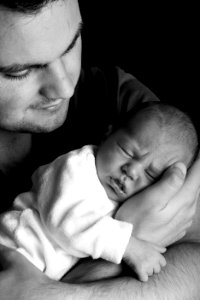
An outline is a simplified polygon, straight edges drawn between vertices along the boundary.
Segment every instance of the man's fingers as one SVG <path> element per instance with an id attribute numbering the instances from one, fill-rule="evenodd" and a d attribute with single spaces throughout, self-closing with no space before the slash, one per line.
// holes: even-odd
<path id="1" fill-rule="evenodd" d="M 0 244 L 0 271 L 8 271 L 10 270 L 12 273 L 15 269 L 19 275 L 19 276 L 23 276 L 24 272 L 26 273 L 26 278 L 33 278 L 34 275 L 38 278 L 42 276 L 42 278 L 46 280 L 47 276 L 43 276 L 43 273 L 37 268 L 28 260 L 25 258 L 26 257 L 14 249 L 9 248 Z M 1 276 L 1 272 L 0 273 Z"/>
<path id="2" fill-rule="evenodd" d="M 12 249 L 1 244 L 0 245 L 0 264 L 3 266 L 9 266 L 9 265 L 14 263 L 15 264 L 19 262 L 27 261 L 28 260 L 24 258 L 24 256 L 14 249 Z"/>
<path id="3" fill-rule="evenodd" d="M 200 155 L 199 153 L 198 157 L 191 167 L 188 172 L 187 178 L 185 184 L 185 188 L 195 191 L 199 190 L 200 186 Z"/>
<path id="4" fill-rule="evenodd" d="M 179 209 L 185 213 L 183 210 L 187 209 L 187 216 L 192 218 L 196 210 L 197 198 L 198 200 L 200 189 L 200 156 L 198 156 L 198 158 L 194 163 L 188 172 L 182 188 L 180 191 L 180 194 L 178 198 L 177 196 L 175 203 L 173 197 L 170 198 L 171 203 L 168 208 L 172 210 L 177 211 L 177 209 Z M 180 171 L 180 164 L 179 166 L 178 165 Z M 181 181 L 181 177 L 179 176 L 179 177 Z"/>
<path id="5" fill-rule="evenodd" d="M 13 250 L 1 244 L 0 245 L 0 265 L 1 267 L 5 267 L 9 266 L 12 259 L 12 256 Z"/>

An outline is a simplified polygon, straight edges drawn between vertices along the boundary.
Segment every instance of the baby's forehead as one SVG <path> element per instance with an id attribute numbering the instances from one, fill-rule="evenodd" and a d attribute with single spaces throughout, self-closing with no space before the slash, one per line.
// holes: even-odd
<path id="1" fill-rule="evenodd" d="M 153 160 L 157 161 L 161 168 L 162 163 L 166 165 L 167 164 L 169 165 L 171 161 L 175 162 L 178 161 L 182 161 L 187 164 L 190 154 L 188 150 L 188 145 L 183 143 L 183 141 L 176 136 L 171 133 L 164 126 L 163 128 L 159 127 L 157 123 L 153 122 L 147 122 L 144 124 L 140 124 L 134 128 L 130 128 L 126 131 L 129 141 L 130 145 L 134 145 L 137 144 L 137 148 L 140 149 L 140 153 L 147 153 L 151 154 Z"/>
<path id="2" fill-rule="evenodd" d="M 165 143 L 161 143 L 157 148 L 154 148 L 154 151 L 152 157 L 152 162 L 156 168 L 160 169 L 162 171 L 169 167 L 173 164 L 179 162 L 183 162 L 187 168 L 189 164 L 191 159 L 191 155 L 188 147 L 180 142 L 178 140 L 173 143 L 173 141 L 169 142 L 166 141 Z"/>
<path id="3" fill-rule="evenodd" d="M 166 119 L 165 114 L 155 114 L 148 110 L 144 110 L 139 112 L 132 118 L 127 121 L 126 127 L 126 131 L 129 135 L 129 137 L 137 140 L 141 147 L 151 148 L 151 150 L 157 153 L 161 153 L 167 157 L 170 151 L 175 151 L 177 159 L 181 160 L 188 165 L 193 156 L 191 147 L 193 137 L 191 129 L 190 131 L 191 135 L 188 133 L 189 131 L 188 127 L 180 119 L 171 121 L 169 112 Z"/>
<path id="4" fill-rule="evenodd" d="M 134 139 L 138 141 L 139 143 L 145 147 L 160 144 L 165 138 L 166 132 L 165 128 L 161 127 L 156 120 L 150 119 L 148 119 L 142 116 L 142 117 L 134 119 L 129 121 L 124 128 L 124 131 L 128 134 L 130 139 Z"/>

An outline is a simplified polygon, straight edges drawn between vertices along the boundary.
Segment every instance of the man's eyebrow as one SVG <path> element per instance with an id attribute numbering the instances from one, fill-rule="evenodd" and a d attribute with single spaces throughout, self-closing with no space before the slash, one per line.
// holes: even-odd
<path id="1" fill-rule="evenodd" d="M 75 35 L 70 44 L 67 48 L 63 53 L 61 56 L 62 56 L 68 53 L 73 48 L 76 43 L 77 40 L 81 34 L 83 28 L 83 24 L 82 20 L 79 24 L 78 28 Z"/>
<path id="2" fill-rule="evenodd" d="M 4 66 L 0 66 L 0 73 L 12 73 L 10 74 L 20 72 L 25 70 L 34 68 L 35 69 L 41 69 L 45 67 L 47 65 L 45 64 L 11 64 L 13 65 Z"/>
<path id="3" fill-rule="evenodd" d="M 15 73 L 23 71 L 29 69 L 40 69 L 44 68 L 49 64 L 30 64 L 26 63 L 28 64 L 14 64 L 6 66 L 0 66 L 0 72 L 3 73 Z M 71 42 L 67 48 L 61 55 L 62 56 L 68 53 L 73 48 L 76 43 L 77 40 L 81 34 L 83 26 L 82 20 L 79 24 L 78 28 Z"/>

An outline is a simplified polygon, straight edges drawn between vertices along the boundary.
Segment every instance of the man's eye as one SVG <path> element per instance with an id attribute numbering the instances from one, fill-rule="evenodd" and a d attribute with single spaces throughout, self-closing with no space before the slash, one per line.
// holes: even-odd
<path id="1" fill-rule="evenodd" d="M 10 80 L 22 80 L 26 78 L 30 75 L 31 71 L 32 70 L 23 70 L 25 71 L 21 71 L 16 73 L 12 73 L 4 74 L 4 77 Z"/>

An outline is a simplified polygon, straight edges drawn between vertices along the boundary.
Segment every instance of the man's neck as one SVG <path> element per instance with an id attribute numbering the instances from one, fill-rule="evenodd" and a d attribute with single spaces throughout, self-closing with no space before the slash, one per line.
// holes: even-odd
<path id="1" fill-rule="evenodd" d="M 27 133 L 13 133 L 6 131 L 1 131 L 0 129 L 0 170 L 4 173 L 8 173 L 23 162 L 30 152 L 31 148 L 31 134 Z"/>

